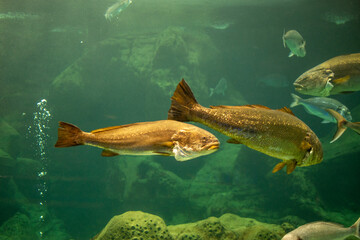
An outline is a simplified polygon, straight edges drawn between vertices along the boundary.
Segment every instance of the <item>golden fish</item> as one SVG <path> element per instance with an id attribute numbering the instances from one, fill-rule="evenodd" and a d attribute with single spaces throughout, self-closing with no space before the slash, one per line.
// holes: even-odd
<path id="1" fill-rule="evenodd" d="M 295 88 L 295 90 L 303 94 L 311 95 L 316 96 L 327 96 L 342 93 L 352 92 L 360 90 L 360 53 L 355 53 L 353 54 L 343 55 L 332 58 L 318 65 L 307 71 L 297 78 L 293 84 Z"/>
<path id="2" fill-rule="evenodd" d="M 219 148 L 219 141 L 215 136 L 207 131 L 193 125 L 171 120 L 159 120 L 161 121 L 135 123 L 126 125 L 110 127 L 94 130 L 90 132 L 83 132 L 77 127 L 71 124 L 63 122 L 59 122 L 58 139 L 54 147 L 68 147 L 80 145 L 88 145 L 103 148 L 102 155 L 107 157 L 119 155 L 157 155 L 174 156 L 177 161 L 184 161 L 212 153 Z"/>
<path id="3" fill-rule="evenodd" d="M 304 123 L 292 114 L 291 110 L 285 108 L 278 110 L 273 110 L 267 107 L 258 105 L 232 106 L 213 106 L 210 108 L 206 108 L 198 104 L 191 90 L 187 84 L 183 79 L 178 85 L 172 97 L 172 103 L 168 115 L 168 119 L 183 121 L 192 121 L 201 123 L 230 137 L 229 143 L 240 143 L 260 152 L 276 158 L 284 160 L 275 166 L 273 172 L 277 172 L 286 165 L 288 174 L 292 172 L 296 166 L 307 166 L 320 163 L 323 158 L 322 146 L 319 140 L 313 131 Z"/>

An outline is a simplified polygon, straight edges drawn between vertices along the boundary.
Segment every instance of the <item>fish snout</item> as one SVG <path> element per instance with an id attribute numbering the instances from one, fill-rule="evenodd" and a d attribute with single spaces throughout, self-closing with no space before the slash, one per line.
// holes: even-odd
<path id="1" fill-rule="evenodd" d="M 304 90 L 304 86 L 303 85 L 296 82 L 294 82 L 293 85 L 296 91 L 299 91 Z"/>

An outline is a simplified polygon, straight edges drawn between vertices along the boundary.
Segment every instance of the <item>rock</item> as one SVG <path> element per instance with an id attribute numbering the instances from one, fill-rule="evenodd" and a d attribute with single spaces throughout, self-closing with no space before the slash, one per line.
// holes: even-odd
<path id="1" fill-rule="evenodd" d="M 0 239 L 3 240 L 32 240 L 39 239 L 37 235 L 35 234 L 35 230 L 31 225 L 29 218 L 24 214 L 20 213 L 16 213 L 16 214 L 4 223 L 0 228 Z"/>
<path id="2" fill-rule="evenodd" d="M 0 148 L 4 151 L 8 153 L 11 152 L 11 146 L 20 136 L 19 132 L 11 125 L 6 121 L 4 119 L 0 119 L 0 137 L 1 135 L 0 142 Z"/>
<path id="3" fill-rule="evenodd" d="M 120 215 L 113 217 L 101 232 L 97 236 L 92 239 L 97 240 L 137 240 L 160 239 L 169 240 L 173 239 L 168 230 L 164 222 L 160 217 L 150 214 L 139 211 L 130 211 Z"/>

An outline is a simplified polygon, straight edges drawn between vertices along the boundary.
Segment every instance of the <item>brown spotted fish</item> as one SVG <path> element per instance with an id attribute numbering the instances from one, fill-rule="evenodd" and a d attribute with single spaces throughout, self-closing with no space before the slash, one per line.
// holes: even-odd
<path id="1" fill-rule="evenodd" d="M 343 55 L 332 58 L 322 63 L 307 71 L 297 78 L 295 82 L 293 83 L 295 90 L 303 94 L 317 96 L 327 96 L 342 93 L 347 93 L 356 91 L 360 91 L 360 53 L 355 53 L 353 54 Z"/>
<path id="2" fill-rule="evenodd" d="M 159 120 L 161 121 L 135 123 L 126 125 L 110 127 L 94 130 L 90 132 L 83 132 L 77 127 L 71 124 L 63 122 L 59 122 L 58 135 L 58 140 L 54 147 L 68 147 L 80 145 L 88 145 L 104 149 L 101 155 L 107 157 L 119 155 L 157 155 L 174 156 L 177 161 L 184 161 L 212 153 L 219 148 L 219 141 L 215 136 L 207 131 L 193 125 L 171 120 Z"/>
<path id="3" fill-rule="evenodd" d="M 172 97 L 172 103 L 168 115 L 168 119 L 183 121 L 192 121 L 201 123 L 231 138 L 228 142 L 231 143 L 243 144 L 253 149 L 273 157 L 284 160 L 275 166 L 273 172 L 277 172 L 285 166 L 287 166 L 287 174 L 291 173 L 297 166 L 301 167 L 320 163 L 323 158 L 322 146 L 319 140 L 315 134 L 306 124 L 296 117 L 293 114 L 288 108 L 283 108 L 279 110 L 273 110 L 267 107 L 258 105 L 230 106 L 212 106 L 208 108 L 201 106 L 196 100 L 190 88 L 183 79 L 178 85 Z"/>

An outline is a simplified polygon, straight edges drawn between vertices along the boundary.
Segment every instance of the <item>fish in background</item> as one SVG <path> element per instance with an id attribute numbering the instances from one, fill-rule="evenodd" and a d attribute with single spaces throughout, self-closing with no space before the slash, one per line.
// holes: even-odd
<path id="1" fill-rule="evenodd" d="M 20 12 L 8 12 L 6 13 L 0 13 L 0 20 L 3 19 L 12 20 L 16 20 L 33 19 L 38 19 L 41 17 L 38 15 L 28 13 Z"/>
<path id="2" fill-rule="evenodd" d="M 87 145 L 102 148 L 102 156 L 109 157 L 119 155 L 155 155 L 174 156 L 177 161 L 186 161 L 201 156 L 210 154 L 216 151 L 219 147 L 219 141 L 214 135 L 207 131 L 193 125 L 169 120 L 159 120 L 161 121 L 135 123 L 131 124 L 104 128 L 91 131 L 92 132 L 84 132 L 74 125 L 63 122 L 59 122 L 58 137 L 55 147 L 68 147 L 82 145 Z"/>
<path id="3" fill-rule="evenodd" d="M 348 127 L 349 128 L 360 134 L 360 122 L 352 122 L 348 121 L 341 115 L 337 112 L 332 109 L 327 109 L 328 112 L 336 119 L 337 123 L 337 131 L 334 136 L 331 142 L 329 143 L 332 143 L 338 139 L 345 131 Z"/>
<path id="4" fill-rule="evenodd" d="M 227 80 L 225 78 L 221 78 L 215 87 L 216 88 L 210 88 L 210 97 L 213 96 L 214 93 L 218 95 L 223 94 L 221 95 L 225 96 L 225 93 L 227 89 Z"/>
<path id="5" fill-rule="evenodd" d="M 306 99 L 302 99 L 302 98 L 294 94 L 290 94 L 292 95 L 294 101 L 291 103 L 290 107 L 294 107 L 299 105 L 303 105 L 306 111 L 310 114 L 314 115 L 323 119 L 322 123 L 330 123 L 328 122 L 336 123 L 336 119 L 330 114 L 325 110 L 328 109 L 332 109 L 336 111 L 344 117 L 347 121 L 351 121 L 352 119 L 351 113 L 347 107 L 338 101 L 334 99 L 325 97 L 315 97 Z"/>
<path id="6" fill-rule="evenodd" d="M 105 16 L 106 20 L 111 21 L 115 18 L 124 10 L 132 3 L 132 0 L 120 0 L 108 8 L 105 14 Z"/>
<path id="7" fill-rule="evenodd" d="M 316 222 L 305 224 L 286 234 L 281 240 L 340 240 L 344 239 L 349 236 L 354 236 L 360 238 L 359 232 L 360 228 L 360 217 L 353 225 L 347 228 L 339 224 L 332 223 L 326 222 Z"/>
<path id="8" fill-rule="evenodd" d="M 281 74 L 277 73 L 273 73 L 266 75 L 266 76 L 259 79 L 258 80 L 256 84 L 258 86 L 268 87 L 279 88 L 285 88 L 289 86 L 290 85 L 288 80 L 287 77 Z"/>
<path id="9" fill-rule="evenodd" d="M 282 162 L 278 163 L 273 170 L 273 174 L 286 166 L 288 175 L 297 167 L 309 166 L 320 163 L 323 158 L 322 146 L 316 134 L 303 122 L 292 114 L 291 109 L 285 108 L 277 110 L 273 110 L 267 107 L 259 105 L 229 106 L 212 106 L 208 108 L 201 106 L 196 100 L 190 88 L 183 79 L 178 85 L 171 99 L 172 101 L 171 106 L 168 112 L 168 119 L 180 121 L 192 121 L 201 123 L 229 137 L 228 143 L 239 144 L 243 144 L 253 149 L 268 155 L 282 160 Z"/>
<path id="10" fill-rule="evenodd" d="M 229 28 L 233 23 L 232 21 L 219 20 L 217 21 L 212 22 L 209 26 L 214 29 L 219 30 L 225 30 Z"/>
<path id="11" fill-rule="evenodd" d="M 323 19 L 329 22 L 333 23 L 337 25 L 341 25 L 346 24 L 346 23 L 356 19 L 357 17 L 358 16 L 347 11 L 335 12 L 336 11 L 331 11 L 329 12 L 325 12 L 322 16 Z"/>
<path id="12" fill-rule="evenodd" d="M 355 53 L 353 54 L 343 55 L 332 58 L 310 69 L 298 77 L 293 84 L 296 91 L 306 95 L 319 96 L 327 96 L 342 93 L 348 93 L 358 91 L 360 90 L 360 53 Z"/>
<path id="13" fill-rule="evenodd" d="M 303 38 L 298 31 L 294 30 L 290 30 L 285 33 L 285 28 L 284 31 L 282 38 L 284 47 L 288 47 L 290 50 L 288 57 L 296 56 L 299 57 L 304 57 L 306 54 L 305 46 L 306 42 Z"/>

